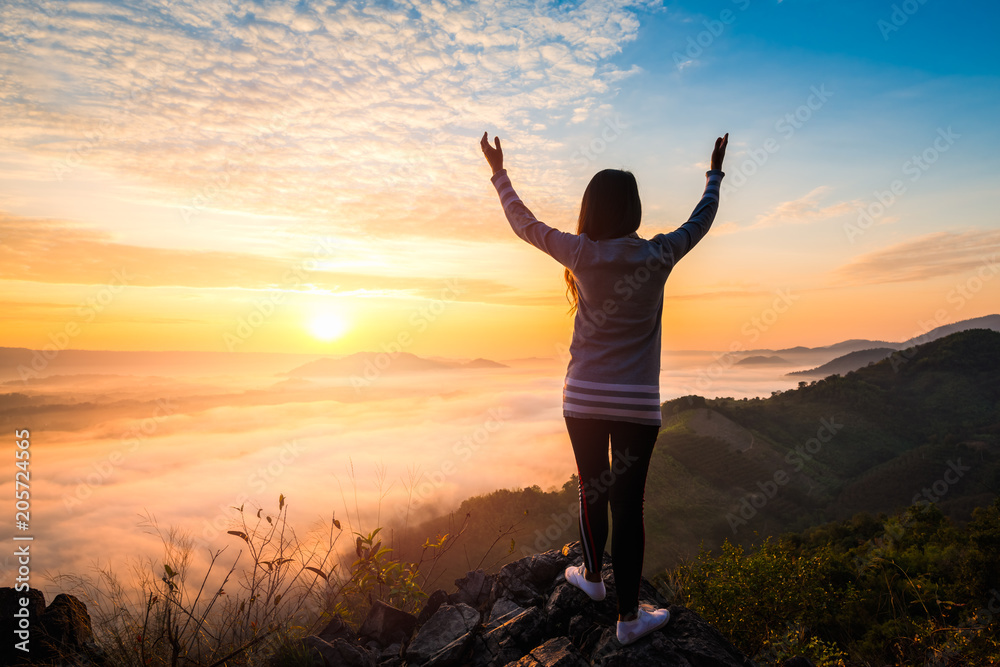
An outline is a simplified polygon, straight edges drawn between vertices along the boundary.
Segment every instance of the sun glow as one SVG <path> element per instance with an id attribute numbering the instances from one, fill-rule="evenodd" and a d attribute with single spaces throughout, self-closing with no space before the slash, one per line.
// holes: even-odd
<path id="1" fill-rule="evenodd" d="M 315 338 L 325 342 L 329 342 L 339 338 L 344 335 L 349 328 L 348 321 L 339 313 L 327 310 L 314 316 L 311 320 L 308 325 L 309 330 Z"/>

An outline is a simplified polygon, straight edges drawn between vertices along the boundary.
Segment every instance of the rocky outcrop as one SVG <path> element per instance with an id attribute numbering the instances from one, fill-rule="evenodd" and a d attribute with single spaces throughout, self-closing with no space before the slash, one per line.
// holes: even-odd
<path id="1" fill-rule="evenodd" d="M 312 657 L 302 667 L 587 667 L 645 666 L 741 667 L 754 665 L 695 613 L 681 606 L 670 606 L 671 619 L 667 626 L 629 646 L 621 646 L 616 637 L 617 601 L 610 556 L 605 555 L 604 577 L 609 595 L 599 603 L 565 581 L 564 569 L 583 560 L 578 542 L 557 550 L 549 550 L 508 564 L 493 575 L 477 570 L 456 581 L 454 592 L 439 590 L 429 595 L 420 613 L 415 615 L 376 601 L 357 630 L 336 615 L 319 633 L 302 639 L 301 647 Z M 31 633 L 30 661 L 14 653 L 10 642 L 4 645 L 1 664 L 102 666 L 108 663 L 95 643 L 86 606 L 73 596 L 61 594 L 47 608 L 41 591 L 28 592 Z M 19 622 L 15 615 L 25 593 L 0 588 L 0 631 L 11 638 Z M 663 607 L 667 603 L 646 579 L 641 580 L 640 599 Z"/>
<path id="2" fill-rule="evenodd" d="M 681 606 L 670 606 L 671 619 L 666 627 L 628 646 L 621 646 L 616 637 L 617 603 L 610 557 L 605 555 L 604 577 L 609 591 L 604 601 L 596 602 L 564 580 L 564 569 L 583 560 L 578 542 L 557 550 L 548 551 L 510 563 L 494 575 L 475 570 L 455 582 L 457 589 L 451 593 L 441 590 L 431 594 L 417 617 L 377 602 L 357 634 L 351 636 L 340 619 L 335 619 L 319 636 L 307 638 L 306 644 L 314 647 L 314 665 L 370 665 L 374 667 L 515 667 L 657 666 L 740 667 L 753 665 L 699 615 Z M 667 601 L 643 578 L 639 598 L 662 607 Z"/>
<path id="3" fill-rule="evenodd" d="M 36 589 L 20 592 L 8 587 L 0 589 L 0 632 L 5 639 L 0 650 L 0 665 L 60 665 L 80 667 L 99 666 L 108 664 L 103 651 L 95 644 L 90 617 L 85 604 L 72 595 L 60 594 L 47 607 L 43 592 Z M 23 598 L 28 604 L 22 605 Z"/>

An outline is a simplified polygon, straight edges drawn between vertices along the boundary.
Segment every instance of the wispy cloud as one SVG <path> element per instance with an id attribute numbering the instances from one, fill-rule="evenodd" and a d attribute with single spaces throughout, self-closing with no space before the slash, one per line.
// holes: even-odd
<path id="1" fill-rule="evenodd" d="M 857 212 L 860 203 L 853 201 L 839 202 L 825 205 L 821 202 L 831 189 L 829 186 L 818 186 L 800 198 L 779 203 L 769 211 L 756 217 L 751 224 L 742 226 L 734 222 L 725 222 L 713 231 L 718 234 L 725 234 L 790 225 L 808 224 L 848 214 Z"/>
<path id="2" fill-rule="evenodd" d="M 833 275 L 840 282 L 851 284 L 873 284 L 917 281 L 962 273 L 985 267 L 1000 267 L 1000 230 L 975 229 L 961 232 L 955 231 L 936 232 L 865 254 L 836 269 Z"/>
<path id="3" fill-rule="evenodd" d="M 529 150 L 552 148 L 558 140 L 537 137 L 537 125 L 580 122 L 605 104 L 615 81 L 637 70 L 617 68 L 607 60 L 637 35 L 639 23 L 629 3 L 589 0 L 570 10 L 558 5 L 446 2 L 381 5 L 331 2 L 290 4 L 198 1 L 165 4 L 105 5 L 97 3 L 13 2 L 6 9 L 0 44 L 3 56 L 0 104 L 5 110 L 5 135 L 14 148 L 48 157 L 53 177 L 84 164 L 146 178 L 179 208 L 214 208 L 324 218 L 330 225 L 382 233 L 443 231 L 428 224 L 453 208 L 468 211 L 482 194 L 480 179 L 469 179 L 470 170 L 481 165 L 474 141 L 482 129 L 500 130 Z M 445 230 L 460 237 L 474 234 L 466 224 Z"/>
<path id="4" fill-rule="evenodd" d="M 112 270 L 121 273 L 131 287 L 235 288 L 253 290 L 284 289 L 317 289 L 341 293 L 362 292 L 420 298 L 437 298 L 444 281 L 455 276 L 402 274 L 391 265 L 395 253 L 391 247 L 386 250 L 383 263 L 375 261 L 364 264 L 352 261 L 353 254 L 336 253 L 329 259 L 314 261 L 312 253 L 298 253 L 293 249 L 269 256 L 240 252 L 196 251 L 182 249 L 147 247 L 116 242 L 109 234 L 67 222 L 16 217 L 0 213 L 0 279 L 56 284 L 103 285 L 111 279 Z M 520 298 L 512 286 L 487 278 L 463 278 L 459 300 L 506 302 Z"/>

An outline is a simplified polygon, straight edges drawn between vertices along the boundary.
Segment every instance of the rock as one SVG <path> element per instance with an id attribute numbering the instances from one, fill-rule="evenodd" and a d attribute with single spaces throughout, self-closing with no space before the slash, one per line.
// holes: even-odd
<path id="1" fill-rule="evenodd" d="M 423 608 L 417 618 L 417 627 L 422 626 L 438 609 L 441 605 L 448 602 L 448 593 L 442 589 L 437 589 L 428 598 Z"/>
<path id="2" fill-rule="evenodd" d="M 491 601 L 504 598 L 511 600 L 523 606 L 533 606 L 543 602 L 548 596 L 546 589 L 556 577 L 563 574 L 566 567 L 574 562 L 577 557 L 568 550 L 561 551 L 552 550 L 515 561 L 504 566 L 496 576 L 491 593 Z"/>
<path id="3" fill-rule="evenodd" d="M 378 663 L 379 667 L 400 667 L 404 664 L 403 659 L 402 644 L 394 643 L 384 648 L 378 658 Z"/>
<path id="4" fill-rule="evenodd" d="M 525 655 L 525 651 L 507 636 L 498 636 L 492 633 L 473 638 L 470 667 L 493 667 L 497 665 L 505 665 L 516 661 Z"/>
<path id="5" fill-rule="evenodd" d="M 549 634 L 556 636 L 567 635 L 570 619 L 591 600 L 583 591 L 567 583 L 563 583 L 555 587 L 545 604 L 545 614 L 547 621 Z"/>
<path id="6" fill-rule="evenodd" d="M 340 616 L 335 616 L 318 635 L 306 637 L 301 643 L 313 657 L 309 665 L 316 667 L 581 667 L 588 664 L 597 667 L 663 667 L 679 665 L 702 667 L 749 667 L 753 665 L 697 614 L 679 605 L 670 606 L 671 619 L 668 625 L 628 646 L 621 646 L 616 637 L 617 603 L 610 557 L 606 554 L 602 573 L 609 593 L 598 603 L 565 581 L 565 566 L 581 562 L 579 542 L 562 548 L 530 556 L 504 566 L 495 576 L 477 570 L 456 581 L 456 592 L 434 591 L 417 617 L 380 601 L 373 604 L 357 634 Z M 13 641 L 5 645 L 2 664 L 65 665 L 75 667 L 100 667 L 109 664 L 102 651 L 95 645 L 87 607 L 71 595 L 59 595 L 47 608 L 41 591 L 16 592 L 9 588 L 0 590 L 0 627 L 12 637 L 22 596 L 27 597 L 33 662 L 16 663 L 20 656 L 11 653 Z M 665 607 L 666 601 L 645 578 L 640 583 L 640 601 Z M 783 667 L 812 667 L 809 661 L 799 658 L 787 661 Z"/>
<path id="7" fill-rule="evenodd" d="M 578 650 L 567 637 L 558 637 L 549 640 L 526 655 L 517 662 L 513 663 L 513 667 L 589 667 L 589 664 Z"/>
<path id="8" fill-rule="evenodd" d="M 614 626 L 606 628 L 588 656 L 595 667 L 627 667 L 638 664 L 654 667 L 665 667 L 684 664 L 726 667 L 742 667 L 753 664 L 741 654 L 716 630 L 706 623 L 695 613 L 681 606 L 669 606 L 671 618 L 665 627 L 632 644 L 623 647 L 618 641 Z"/>
<path id="9" fill-rule="evenodd" d="M 324 652 L 323 665 L 373 665 L 387 667 L 581 667 L 588 664 L 597 667 L 663 667 L 681 665 L 704 667 L 747 667 L 753 664 L 694 612 L 678 605 L 669 606 L 671 618 L 667 626 L 625 647 L 619 643 L 616 631 L 618 612 L 611 557 L 606 554 L 602 573 L 609 595 L 597 603 L 564 579 L 565 566 L 580 562 L 579 542 L 510 563 L 492 577 L 478 570 L 454 582 L 459 589 L 449 595 L 443 590 L 432 593 L 416 621 L 417 632 L 407 647 L 405 633 L 393 633 L 390 618 L 398 618 L 405 628 L 413 617 L 380 602 L 373 605 L 359 635 L 370 647 L 360 646 L 341 619 L 334 619 L 321 634 L 340 638 L 326 647 L 312 639 L 314 647 Z M 666 607 L 662 595 L 644 578 L 639 587 L 639 601 Z"/>
<path id="10" fill-rule="evenodd" d="M 578 543 L 573 543 L 558 551 L 551 551 L 508 564 L 498 574 L 493 588 L 494 608 L 501 613 L 512 608 L 512 603 L 536 610 L 545 625 L 543 636 L 525 631 L 523 627 L 502 637 L 498 628 L 487 632 L 475 645 L 477 654 L 492 654 L 501 659 L 510 657 L 513 636 L 522 637 L 529 642 L 538 641 L 534 648 L 530 647 L 513 663 L 524 665 L 546 664 L 539 658 L 538 648 L 561 638 L 566 640 L 551 646 L 564 646 L 568 641 L 573 647 L 572 656 L 560 659 L 573 660 L 577 657 L 586 664 L 606 666 L 642 665 L 650 667 L 687 664 L 703 666 L 734 667 L 752 664 L 695 613 L 681 606 L 669 606 L 672 618 L 666 627 L 628 646 L 621 646 L 616 636 L 617 600 L 610 556 L 605 554 L 602 572 L 608 592 L 604 601 L 596 602 L 565 581 L 564 570 L 567 565 L 578 563 L 582 557 Z M 663 596 L 644 578 L 640 586 L 640 601 L 658 606 L 667 606 Z"/>
<path id="11" fill-rule="evenodd" d="M 492 629 L 505 623 L 524 611 L 524 608 L 512 601 L 507 599 L 501 598 L 493 605 L 491 610 L 487 629 Z"/>
<path id="12" fill-rule="evenodd" d="M 381 653 L 378 643 L 373 640 L 371 647 L 364 646 L 348 623 L 337 613 L 318 634 L 305 637 L 301 643 L 310 649 L 315 658 L 314 664 L 323 666 L 374 667 L 378 664 Z M 375 616 L 381 615 L 382 611 L 376 611 Z M 370 609 L 369 618 L 373 615 Z"/>
<path id="13" fill-rule="evenodd" d="M 109 664 L 106 654 L 95 642 L 90 617 L 85 604 L 72 595 L 58 594 L 50 605 L 45 606 L 44 593 L 35 589 L 17 591 L 12 588 L 0 589 L 0 607 L 4 615 L 1 627 L 7 632 L 9 637 L 0 653 L 4 664 L 49 664 L 57 662 L 61 665 L 86 666 L 97 666 Z M 20 630 L 21 619 L 15 616 L 22 608 L 21 604 L 22 597 L 29 602 L 23 608 L 28 610 L 29 652 L 22 652 L 14 646 L 20 639 L 15 633 L 15 629 Z"/>
<path id="14" fill-rule="evenodd" d="M 474 608 L 462 603 L 455 605 L 443 604 L 420 629 L 406 651 L 407 664 L 435 666 L 456 665 L 472 639 L 472 632 L 480 622 L 480 614 Z"/>
<path id="15" fill-rule="evenodd" d="M 473 647 L 473 665 L 503 665 L 520 658 L 544 641 L 546 625 L 544 615 L 538 607 L 531 607 L 485 634 Z"/>
<path id="16" fill-rule="evenodd" d="M 350 639 L 354 638 L 354 633 L 350 627 L 340 614 L 336 614 L 331 620 L 317 636 L 325 641 L 329 643 L 336 639 Z"/>
<path id="17" fill-rule="evenodd" d="M 73 596 L 65 594 L 59 594 L 45 610 L 40 619 L 39 626 L 41 630 L 55 646 L 72 647 L 78 647 L 93 639 L 93 635 L 90 617 L 85 604 Z"/>
<path id="18" fill-rule="evenodd" d="M 311 649 L 320 660 L 319 664 L 325 667 L 376 667 L 376 659 L 363 647 L 342 638 L 336 638 L 328 642 L 318 636 L 313 635 L 302 639 L 303 644 Z"/>
<path id="19" fill-rule="evenodd" d="M 33 652 L 38 644 L 36 629 L 45 610 L 45 599 L 42 591 L 34 589 L 18 591 L 11 587 L 0 588 L 0 633 L 3 639 L 0 649 L 0 664 L 7 665 L 15 664 L 20 659 L 29 656 L 14 645 L 22 641 L 14 632 L 27 623 L 28 648 Z M 21 613 L 28 614 L 22 623 L 22 617 L 14 616 Z M 21 603 L 22 597 L 28 603 L 22 607 Z"/>
<path id="20" fill-rule="evenodd" d="M 416 616 L 391 606 L 381 601 L 376 601 L 370 609 L 358 633 L 362 640 L 371 639 L 378 643 L 380 647 L 395 643 L 401 644 L 409 641 L 417 621 Z"/>
<path id="21" fill-rule="evenodd" d="M 447 597 L 450 604 L 464 603 L 478 610 L 488 599 L 492 589 L 494 577 L 486 574 L 481 568 L 473 572 L 468 572 L 466 576 L 455 581 L 458 590 Z"/>

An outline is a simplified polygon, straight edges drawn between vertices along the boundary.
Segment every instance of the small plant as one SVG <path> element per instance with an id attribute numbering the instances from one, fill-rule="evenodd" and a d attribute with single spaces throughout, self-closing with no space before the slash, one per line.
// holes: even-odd
<path id="1" fill-rule="evenodd" d="M 226 532 L 240 550 L 226 568 L 221 560 L 229 547 L 209 553 L 202 576 L 192 583 L 194 541 L 176 529 L 163 531 L 148 513 L 141 525 L 160 539 L 163 549 L 162 560 L 146 559 L 132 565 L 132 580 L 123 580 L 107 566 L 94 577 L 57 574 L 56 581 L 69 581 L 68 588 L 87 603 L 98 644 L 103 648 L 112 667 L 175 667 L 179 665 L 205 667 L 308 664 L 312 658 L 300 640 L 338 615 L 354 625 L 360 624 L 376 599 L 414 613 L 426 596 L 422 587 L 439 559 L 454 547 L 468 526 L 469 514 L 458 531 L 426 539 L 415 562 L 398 558 L 393 548 L 383 543 L 381 526 L 369 532 L 354 531 L 354 553 L 338 548 L 343 532 L 341 521 L 333 516 L 320 535 L 301 541 L 288 523 L 288 506 L 284 495 L 279 495 L 276 511 L 241 506 L 232 508 L 235 514 L 234 528 Z"/>
<path id="2" fill-rule="evenodd" d="M 350 567 L 350 574 L 346 580 L 337 582 L 334 571 L 328 575 L 315 568 L 307 568 L 318 574 L 329 584 L 337 587 L 333 612 L 341 614 L 346 620 L 359 624 L 375 599 L 406 611 L 415 611 L 420 603 L 426 596 L 417 581 L 420 566 L 416 563 L 404 563 L 391 557 L 392 549 L 382 546 L 382 540 L 376 541 L 382 528 L 378 528 L 367 535 L 356 533 L 355 551 L 357 558 Z"/>
<path id="3" fill-rule="evenodd" d="M 834 644 L 810 635 L 805 627 L 798 623 L 790 623 L 783 636 L 774 636 L 767 647 L 757 661 L 762 664 L 771 665 L 781 665 L 787 660 L 794 657 L 803 657 L 808 659 L 817 667 L 846 667 L 847 654 L 841 650 Z"/>
<path id="4" fill-rule="evenodd" d="M 287 503 L 281 494 L 276 513 L 233 507 L 239 516 L 237 528 L 227 532 L 244 545 L 226 572 L 217 574 L 219 560 L 226 548 L 211 553 L 203 576 L 195 586 L 188 583 L 193 541 L 174 529 L 164 533 L 148 514 L 144 525 L 160 537 L 165 552 L 161 563 L 147 561 L 133 567 L 136 583 L 128 588 L 110 568 L 100 569 L 96 580 L 60 574 L 56 579 L 70 580 L 72 588 L 85 599 L 94 622 L 96 639 L 105 650 L 112 664 L 152 666 L 201 665 L 208 667 L 256 664 L 256 658 L 273 652 L 274 647 L 288 642 L 290 637 L 302 634 L 318 614 L 309 604 L 317 585 L 314 577 L 302 577 L 308 571 L 329 567 L 338 535 L 333 537 L 326 550 L 304 550 L 287 524 Z"/>

